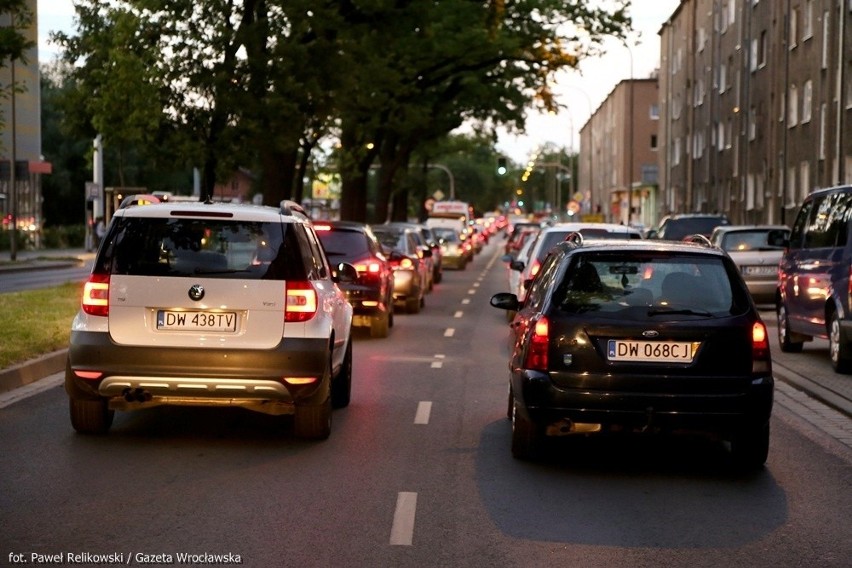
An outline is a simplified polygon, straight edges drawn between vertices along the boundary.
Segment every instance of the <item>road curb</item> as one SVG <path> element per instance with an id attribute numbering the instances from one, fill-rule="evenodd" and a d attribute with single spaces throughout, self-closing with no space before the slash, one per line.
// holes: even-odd
<path id="1" fill-rule="evenodd" d="M 0 393 L 4 393 L 37 381 L 64 370 L 67 353 L 67 349 L 63 349 L 42 356 L 36 359 L 25 362 L 0 371 Z"/>
<path id="2" fill-rule="evenodd" d="M 813 398 L 851 417 L 852 417 L 852 401 L 789 369 L 777 363 L 773 363 L 773 373 L 777 379 L 780 379 L 794 387 L 804 392 Z"/>

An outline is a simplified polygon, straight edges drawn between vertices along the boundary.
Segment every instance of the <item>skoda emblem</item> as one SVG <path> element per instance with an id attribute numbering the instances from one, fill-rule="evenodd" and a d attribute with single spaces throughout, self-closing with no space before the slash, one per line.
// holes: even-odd
<path id="1" fill-rule="evenodd" d="M 659 332 L 655 330 L 647 330 L 642 332 L 642 336 L 644 337 L 653 338 L 658 336 Z"/>
<path id="2" fill-rule="evenodd" d="M 204 297 L 205 293 L 203 286 L 198 284 L 194 284 L 196 285 L 191 286 L 189 290 L 188 294 L 191 299 L 195 301 L 200 301 Z"/>

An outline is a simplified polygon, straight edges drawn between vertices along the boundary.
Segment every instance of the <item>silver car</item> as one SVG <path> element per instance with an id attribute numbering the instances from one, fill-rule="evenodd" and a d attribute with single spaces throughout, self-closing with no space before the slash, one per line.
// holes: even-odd
<path id="1" fill-rule="evenodd" d="M 358 275 L 353 265 L 341 264 L 333 272 L 309 220 L 297 205 L 282 204 L 281 208 L 199 202 L 174 204 L 132 205 L 115 212 L 84 290 L 80 309 L 73 321 L 65 377 L 72 426 L 81 433 L 104 434 L 111 426 L 115 410 L 133 410 L 161 405 L 184 406 L 234 406 L 273 415 L 292 414 L 296 436 L 323 440 L 330 434 L 332 407 L 346 406 L 350 399 L 352 359 L 352 308 L 336 282 L 352 282 Z"/>
<path id="2" fill-rule="evenodd" d="M 785 243 L 790 234 L 790 229 L 783 225 L 726 225 L 717 227 L 711 235 L 711 242 L 728 253 L 739 269 L 744 280 L 755 303 L 774 303 L 776 290 L 779 264 L 783 254 Z"/>

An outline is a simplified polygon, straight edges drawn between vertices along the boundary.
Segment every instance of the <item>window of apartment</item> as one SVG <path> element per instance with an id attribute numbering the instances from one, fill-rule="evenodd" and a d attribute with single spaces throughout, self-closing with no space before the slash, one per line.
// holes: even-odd
<path id="1" fill-rule="evenodd" d="M 736 15 L 737 3 L 735 0 L 731 0 L 727 5 L 728 13 L 728 24 L 731 25 L 735 23 L 736 19 Z"/>
<path id="2" fill-rule="evenodd" d="M 703 131 L 698 131 L 700 132 L 695 133 L 693 140 L 693 154 L 696 159 L 703 157 L 705 144 L 705 137 Z"/>
<path id="3" fill-rule="evenodd" d="M 794 165 L 788 168 L 787 189 L 787 207 L 794 207 L 796 203 L 797 175 L 797 169 Z"/>
<path id="4" fill-rule="evenodd" d="M 789 44 L 789 49 L 795 48 L 797 44 L 798 32 L 798 17 L 799 9 L 795 8 L 790 11 L 789 32 L 789 36 L 788 40 Z"/>
<path id="5" fill-rule="evenodd" d="M 718 27 L 720 33 L 722 34 L 726 33 L 728 26 L 728 3 L 729 2 L 725 1 L 722 8 L 719 13 L 720 20 Z"/>
<path id="6" fill-rule="evenodd" d="M 830 34 L 829 17 L 830 13 L 827 9 L 823 14 L 822 48 L 821 67 L 823 69 L 827 69 L 828 65 L 829 49 L 829 32 Z"/>
<path id="7" fill-rule="evenodd" d="M 807 197 L 810 192 L 809 162 L 804 161 L 800 163 L 801 179 L 799 200 L 802 201 Z"/>
<path id="8" fill-rule="evenodd" d="M 649 118 L 652 120 L 659 120 L 660 115 L 660 111 L 658 103 L 652 103 L 649 108 Z"/>
<path id="9" fill-rule="evenodd" d="M 721 62 L 719 70 L 719 80 L 718 91 L 720 94 L 725 92 L 727 88 L 727 63 Z"/>
<path id="10" fill-rule="evenodd" d="M 778 120 L 783 123 L 785 119 L 786 105 L 786 93 L 782 92 L 780 99 L 780 103 L 779 108 L 780 112 Z"/>
<path id="11" fill-rule="evenodd" d="M 748 174 L 746 177 L 746 210 L 753 210 L 755 207 L 755 180 L 753 174 Z"/>
<path id="12" fill-rule="evenodd" d="M 766 30 L 762 30 L 760 34 L 760 39 L 758 49 L 758 66 L 762 68 L 766 66 L 767 61 L 768 45 L 768 35 Z"/>
<path id="13" fill-rule="evenodd" d="M 729 117 L 726 124 L 725 137 L 725 148 L 729 149 L 732 147 L 733 135 L 733 119 Z"/>
<path id="14" fill-rule="evenodd" d="M 813 0 L 806 0 L 802 15 L 802 39 L 805 40 L 810 39 L 813 35 Z"/>
<path id="15" fill-rule="evenodd" d="M 650 137 L 650 147 L 653 151 L 658 149 L 658 138 L 656 134 L 652 134 Z"/>
<path id="16" fill-rule="evenodd" d="M 798 124 L 798 93 L 796 85 L 792 84 L 789 89 L 788 100 L 788 111 L 787 115 L 788 121 L 788 128 L 792 128 Z"/>
<path id="17" fill-rule="evenodd" d="M 703 52 L 707 42 L 707 38 L 705 30 L 703 26 L 698 29 L 698 53 Z"/>
<path id="18" fill-rule="evenodd" d="M 819 160 L 826 160 L 826 143 L 827 133 L 826 129 L 827 123 L 827 106 L 825 102 L 820 105 L 820 123 L 819 146 Z"/>
<path id="19" fill-rule="evenodd" d="M 725 144 L 725 132 L 724 123 L 720 122 L 717 126 L 717 150 L 720 152 L 724 150 Z"/>
<path id="20" fill-rule="evenodd" d="M 705 91 L 705 86 L 703 76 L 697 80 L 693 92 L 693 106 L 697 107 L 703 104 Z"/>
<path id="21" fill-rule="evenodd" d="M 808 80 L 804 83 L 802 97 L 802 113 L 801 122 L 806 123 L 810 122 L 812 114 L 812 80 Z"/>
<path id="22" fill-rule="evenodd" d="M 757 112 L 755 106 L 751 106 L 749 110 L 748 119 L 748 137 L 751 142 L 756 139 L 756 134 Z"/>
<path id="23" fill-rule="evenodd" d="M 682 138 L 678 137 L 673 140 L 671 161 L 672 165 L 676 166 L 680 164 L 681 146 L 681 139 Z"/>
<path id="24" fill-rule="evenodd" d="M 659 166 L 656 164 L 641 164 L 641 180 L 643 184 L 657 184 L 659 180 Z"/>

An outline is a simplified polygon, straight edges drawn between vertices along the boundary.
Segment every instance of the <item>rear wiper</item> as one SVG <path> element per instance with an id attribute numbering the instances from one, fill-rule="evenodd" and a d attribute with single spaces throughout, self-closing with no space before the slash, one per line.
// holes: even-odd
<path id="1" fill-rule="evenodd" d="M 197 268 L 193 270 L 193 274 L 200 275 L 226 274 L 244 273 L 248 272 L 250 271 L 246 269 L 237 269 L 215 270 L 208 270 Z"/>
<path id="2" fill-rule="evenodd" d="M 714 315 L 709 312 L 701 310 L 685 309 L 661 308 L 655 308 L 648 311 L 648 316 L 661 315 L 695 315 L 708 317 L 712 317 Z"/>

